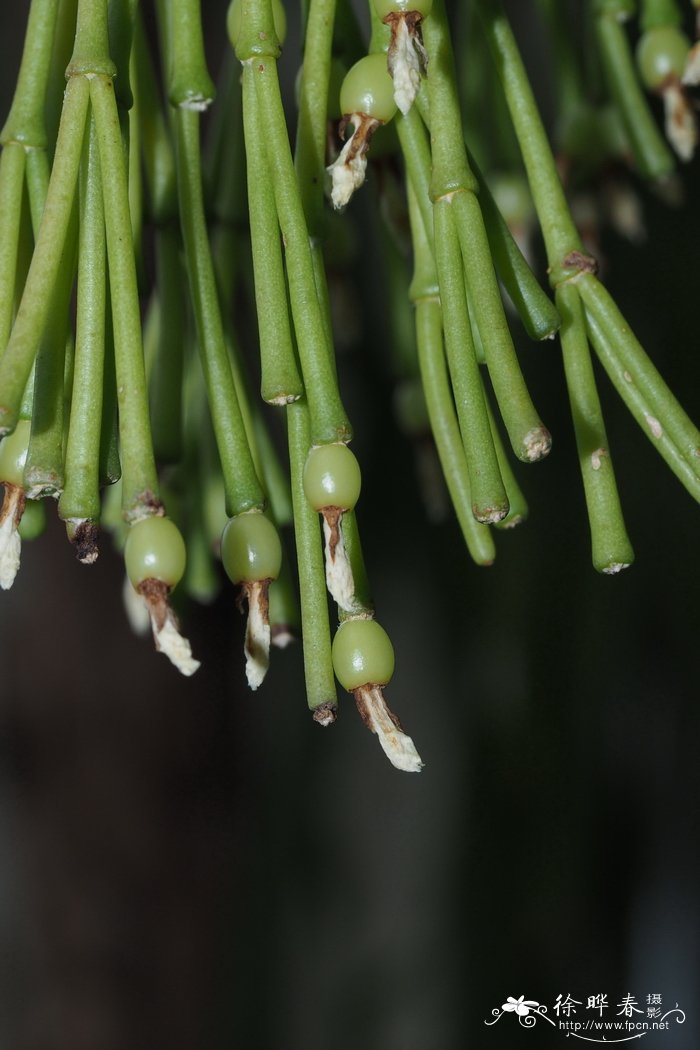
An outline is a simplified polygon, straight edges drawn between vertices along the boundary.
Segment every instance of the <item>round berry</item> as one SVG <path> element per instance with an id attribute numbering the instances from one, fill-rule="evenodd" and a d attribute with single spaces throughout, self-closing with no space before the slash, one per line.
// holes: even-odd
<path id="1" fill-rule="evenodd" d="M 655 91 L 670 77 L 680 79 L 683 74 L 690 46 L 688 38 L 677 28 L 670 26 L 659 26 L 644 33 L 640 39 L 636 53 L 637 63 L 642 81 L 648 90 Z"/>
<path id="2" fill-rule="evenodd" d="M 0 442 L 0 482 L 5 482 L 19 487 L 23 487 L 23 476 L 27 455 L 31 427 L 30 420 L 20 420 L 17 424 L 15 430 Z"/>
<path id="3" fill-rule="evenodd" d="M 242 0 L 232 0 L 229 6 L 227 14 L 227 31 L 231 45 L 235 47 L 240 36 L 242 15 Z M 274 28 L 279 44 L 283 44 L 286 37 L 287 23 L 285 10 L 280 0 L 272 0 L 272 12 Z"/>
<path id="4" fill-rule="evenodd" d="M 331 444 L 313 447 L 310 451 L 304 467 L 303 484 L 306 496 L 313 508 L 318 511 L 328 507 L 333 507 L 342 510 L 352 510 L 356 504 L 360 494 L 361 480 L 360 468 L 356 458 L 345 444 Z"/>
<path id="5" fill-rule="evenodd" d="M 277 578 L 281 569 L 282 549 L 277 530 L 271 521 L 260 512 L 252 512 L 239 515 L 230 519 L 224 529 L 221 542 L 221 556 L 225 571 L 233 583 L 251 582 Z"/>
<path id="6" fill-rule="evenodd" d="M 20 536 L 23 541 L 29 541 L 38 538 L 44 531 L 47 519 L 44 501 L 32 499 L 27 499 L 18 529 Z"/>
<path id="7" fill-rule="evenodd" d="M 387 15 L 395 13 L 401 13 L 416 12 L 424 18 L 430 13 L 433 5 L 433 0 L 373 0 L 373 4 L 376 14 L 380 19 L 384 19 Z"/>
<path id="8" fill-rule="evenodd" d="M 342 686 L 349 692 L 366 685 L 386 685 L 392 677 L 395 663 L 393 646 L 385 630 L 375 620 L 351 619 L 342 623 L 335 635 L 332 646 L 332 659 L 335 674 Z"/>
<path id="9" fill-rule="evenodd" d="M 131 583 L 135 587 L 149 579 L 160 581 L 172 588 L 180 581 L 184 574 L 186 563 L 186 552 L 184 540 L 178 528 L 169 518 L 152 516 L 140 520 L 130 527 L 127 535 L 124 553 L 126 569 Z"/>
<path id="10" fill-rule="evenodd" d="M 364 114 L 384 123 L 389 122 L 398 110 L 394 98 L 394 83 L 388 72 L 386 56 L 382 53 L 375 53 L 364 57 L 353 65 L 343 80 L 340 91 L 340 102 L 341 112 L 345 115 L 356 113 Z"/>

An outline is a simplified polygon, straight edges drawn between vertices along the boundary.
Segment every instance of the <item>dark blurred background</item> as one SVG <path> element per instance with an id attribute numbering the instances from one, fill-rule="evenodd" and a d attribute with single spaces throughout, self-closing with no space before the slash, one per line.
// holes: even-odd
<path id="1" fill-rule="evenodd" d="M 553 1007 L 558 995 L 580 1001 L 607 994 L 611 1018 L 629 993 L 645 1012 L 650 993 L 687 1012 L 686 1024 L 645 1037 L 650 1045 L 685 1050 L 698 1045 L 700 997 L 698 858 L 698 509 L 663 464 L 601 375 L 600 387 L 636 564 L 617 578 L 599 577 L 590 565 L 587 523 L 557 345 L 522 344 L 523 368 L 556 444 L 546 463 L 519 471 L 532 510 L 528 524 L 498 538 L 498 561 L 488 570 L 470 564 L 455 523 L 428 524 L 417 490 L 413 452 L 391 420 L 391 382 L 379 349 L 387 337 L 376 252 L 363 245 L 367 290 L 359 337 L 342 355 L 341 380 L 354 421 L 365 481 L 358 514 L 379 613 L 395 644 L 398 668 L 387 694 L 427 763 L 420 777 L 393 771 L 345 696 L 338 725 L 322 731 L 306 713 L 300 646 L 276 654 L 267 681 L 256 696 L 244 689 L 241 622 L 228 587 L 213 607 L 184 607 L 183 619 L 203 668 L 186 681 L 128 629 L 121 605 L 122 567 L 107 541 L 95 567 L 78 566 L 56 520 L 38 542 L 24 544 L 21 575 L 0 601 L 0 1045 L 24 1050 L 108 1050 L 125 1047 L 392 1050 L 561 1046 L 566 1034 L 540 1021 L 535 1034 L 518 1029 L 512 1013 L 486 1029 L 493 1008 L 518 995 Z M 661 370 L 694 418 L 700 418 L 697 311 L 698 163 L 685 170 L 686 207 L 670 211 L 641 187 L 649 240 L 635 248 L 605 233 L 606 281 Z M 8 106 L 27 4 L 4 15 L 2 96 Z M 530 63 L 546 73 L 544 49 L 529 3 L 517 6 Z M 217 64 L 224 4 L 206 10 Z M 371 220 L 370 189 L 355 214 Z M 290 43 L 284 59 L 292 76 L 297 56 Z"/>

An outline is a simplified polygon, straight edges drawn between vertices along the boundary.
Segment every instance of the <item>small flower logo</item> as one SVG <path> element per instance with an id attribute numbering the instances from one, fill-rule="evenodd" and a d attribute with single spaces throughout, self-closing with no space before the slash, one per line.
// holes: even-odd
<path id="1" fill-rule="evenodd" d="M 507 997 L 507 1002 L 501 1005 L 504 1012 L 513 1012 L 520 1016 L 527 1016 L 530 1012 L 530 1008 L 538 1008 L 539 1002 L 524 999 L 524 996 L 520 996 L 517 1000 L 512 997 Z"/>

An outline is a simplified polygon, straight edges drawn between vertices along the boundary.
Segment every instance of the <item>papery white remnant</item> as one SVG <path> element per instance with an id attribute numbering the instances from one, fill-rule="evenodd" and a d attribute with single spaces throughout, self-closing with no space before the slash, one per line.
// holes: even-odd
<path id="1" fill-rule="evenodd" d="M 682 84 L 689 86 L 695 86 L 700 84 L 700 40 L 690 50 L 687 57 L 685 70 L 682 77 Z"/>
<path id="2" fill-rule="evenodd" d="M 679 157 L 684 161 L 688 161 L 692 159 L 697 143 L 697 129 L 695 117 L 687 96 L 679 81 L 669 80 L 664 86 L 662 92 L 665 115 L 665 129 L 668 140 Z"/>
<path id="3" fill-rule="evenodd" d="M 404 115 L 408 113 L 419 91 L 422 72 L 425 67 L 425 52 L 416 35 L 417 30 L 410 28 L 403 16 L 399 14 L 392 24 L 392 40 L 388 55 L 388 70 L 394 81 L 394 100 L 398 108 Z"/>
<path id="4" fill-rule="evenodd" d="M 268 596 L 269 580 L 247 582 L 243 584 L 248 603 L 248 610 L 244 650 L 246 658 L 246 675 L 249 687 L 254 691 L 262 684 L 269 666 L 269 656 L 271 637 Z"/>
<path id="5" fill-rule="evenodd" d="M 353 125 L 353 131 L 350 137 L 345 143 L 338 157 L 327 169 L 332 181 L 331 199 L 336 211 L 344 208 L 349 202 L 354 192 L 363 185 L 367 168 L 366 146 L 358 144 L 358 138 L 363 117 L 357 114 L 352 114 L 347 121 Z"/>
<path id="6" fill-rule="evenodd" d="M 175 616 L 168 606 L 164 621 L 160 627 L 157 623 L 154 611 L 149 605 L 154 639 L 157 650 L 166 655 L 173 665 L 185 676 L 190 676 L 195 673 L 200 666 L 200 662 L 193 658 L 189 641 L 180 634 Z"/>
<path id="7" fill-rule="evenodd" d="M 355 592 L 355 583 L 352 568 L 344 541 L 342 529 L 342 512 L 333 507 L 323 511 L 323 527 L 325 543 L 325 563 L 327 588 L 337 605 L 345 611 L 352 612 L 356 609 Z"/>
<path id="8" fill-rule="evenodd" d="M 21 544 L 21 539 L 14 519 L 14 515 L 10 514 L 4 518 L 0 524 L 0 587 L 5 590 L 9 589 L 13 584 L 20 566 Z"/>
<path id="9" fill-rule="evenodd" d="M 356 689 L 354 693 L 359 712 L 368 728 L 378 736 L 381 747 L 395 768 L 408 772 L 419 772 L 423 767 L 423 763 L 411 738 L 404 733 L 397 719 L 387 706 L 381 686 L 369 684 Z"/>
<path id="10" fill-rule="evenodd" d="M 21 539 L 18 530 L 25 504 L 25 495 L 22 488 L 13 484 L 5 483 L 4 496 L 0 513 L 0 587 L 5 590 L 11 589 L 20 566 L 21 546 Z"/>

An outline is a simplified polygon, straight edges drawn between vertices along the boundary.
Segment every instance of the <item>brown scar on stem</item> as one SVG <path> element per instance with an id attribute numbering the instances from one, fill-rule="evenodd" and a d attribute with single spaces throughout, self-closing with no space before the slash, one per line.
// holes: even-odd
<path id="1" fill-rule="evenodd" d="M 574 270 L 578 273 L 586 273 L 597 274 L 599 267 L 598 261 L 591 255 L 577 250 L 573 250 L 566 255 L 562 262 L 563 267 L 568 270 Z"/>
<path id="2" fill-rule="evenodd" d="M 329 529 L 329 533 L 328 548 L 331 561 L 335 561 L 335 555 L 336 549 L 340 540 L 340 527 L 343 513 L 342 509 L 335 507 L 325 507 L 320 510 Z"/>

